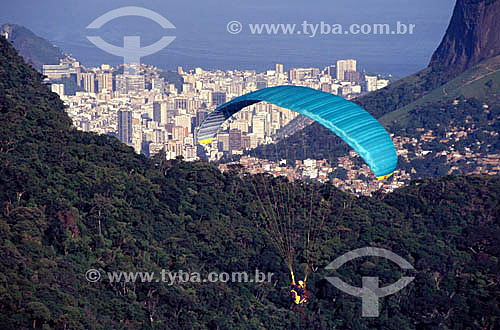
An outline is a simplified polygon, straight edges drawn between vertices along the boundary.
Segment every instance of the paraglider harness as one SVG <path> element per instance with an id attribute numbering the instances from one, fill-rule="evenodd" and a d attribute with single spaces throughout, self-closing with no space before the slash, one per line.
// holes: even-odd
<path id="1" fill-rule="evenodd" d="M 306 305 L 308 302 L 309 294 L 306 289 L 306 286 L 307 274 L 303 281 L 299 281 L 299 284 L 296 284 L 294 276 L 293 271 L 291 271 L 292 281 L 290 293 L 293 304 L 294 303 L 297 305 Z"/>

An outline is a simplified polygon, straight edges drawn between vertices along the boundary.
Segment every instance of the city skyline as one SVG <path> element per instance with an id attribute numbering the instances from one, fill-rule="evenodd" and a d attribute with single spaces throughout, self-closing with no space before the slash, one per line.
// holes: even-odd
<path id="1" fill-rule="evenodd" d="M 224 123 L 212 144 L 205 148 L 195 143 L 197 128 L 206 116 L 218 106 L 238 96 L 258 89 L 286 84 L 301 85 L 350 98 L 387 86 L 390 81 L 376 75 L 372 76 L 357 72 L 356 59 L 338 60 L 324 68 L 284 68 L 283 64 L 277 63 L 266 72 L 223 70 L 209 71 L 198 68 L 186 72 L 181 66 L 176 71 L 183 79 L 182 89 L 178 90 L 175 85 L 164 80 L 161 74 L 162 70 L 153 66 L 133 64 L 114 67 L 104 64 L 94 68 L 85 68 L 74 58 L 65 58 L 60 65 L 47 65 L 43 67 L 47 80 L 54 82 L 51 89 L 60 95 L 67 106 L 74 125 L 80 130 L 115 135 L 122 142 L 133 147 L 135 151 L 150 157 L 162 151 L 167 159 L 174 159 L 181 156 L 188 161 L 198 160 L 201 155 L 214 162 L 226 156 L 240 155 L 262 144 L 276 143 L 276 134 L 292 120 L 298 116 L 296 112 L 263 102 L 246 108 Z M 274 175 L 285 175 L 289 180 L 304 179 L 328 182 L 332 173 L 340 167 L 348 171 L 346 181 L 336 178 L 334 184 L 347 191 L 368 194 L 381 188 L 389 191 L 406 184 L 411 176 L 404 171 L 396 171 L 396 180 L 386 183 L 366 182 L 358 176 L 371 177 L 369 167 L 357 168 L 349 157 L 340 158 L 338 166 L 331 165 L 325 160 L 304 160 L 291 167 L 283 160 L 278 164 L 254 158 L 243 157 L 240 164 L 252 174 L 263 170 Z M 64 84 L 58 83 L 62 78 L 75 80 L 82 90 L 72 96 L 64 94 Z M 227 169 L 224 164 L 220 166 L 221 171 Z"/>
<path id="2" fill-rule="evenodd" d="M 180 90 L 175 85 L 164 80 L 162 70 L 153 66 L 133 64 L 116 67 L 105 64 L 95 68 L 84 68 L 75 58 L 67 57 L 58 65 L 43 65 L 43 73 L 52 84 L 52 90 L 59 94 L 69 107 L 69 112 L 78 128 L 108 134 L 116 134 L 122 142 L 132 145 L 137 152 L 141 152 L 149 156 L 158 152 L 161 148 L 160 144 L 175 140 L 185 146 L 185 138 L 190 137 L 190 141 L 194 141 L 196 128 L 207 114 L 218 106 L 233 98 L 255 90 L 285 84 L 303 85 L 348 98 L 388 86 L 389 80 L 356 72 L 356 60 L 338 60 L 333 64 L 322 69 L 316 68 L 291 68 L 286 72 L 282 63 L 275 64 L 274 68 L 261 73 L 253 71 L 209 71 L 199 68 L 185 72 L 182 67 L 178 67 L 177 72 L 184 82 Z M 246 149 L 254 148 L 262 143 L 272 143 L 277 132 L 295 117 L 296 113 L 268 104 L 258 104 L 237 115 L 224 126 L 224 131 L 233 132 L 233 139 L 239 131 L 238 143 L 228 143 L 217 142 L 218 151 L 234 153 Z M 132 136 L 124 138 L 120 123 L 124 126 L 119 114 L 125 108 L 135 113 L 135 124 L 153 132 L 145 133 L 140 129 L 135 129 L 139 134 L 132 142 Z M 118 110 L 118 127 L 114 127 L 112 118 L 103 122 L 102 114 Z M 66 93 L 71 85 L 76 84 L 80 90 Z M 214 159 L 221 158 L 219 154 L 208 156 Z M 197 147 L 191 142 L 195 156 Z M 180 155 L 173 153 L 172 158 Z"/>

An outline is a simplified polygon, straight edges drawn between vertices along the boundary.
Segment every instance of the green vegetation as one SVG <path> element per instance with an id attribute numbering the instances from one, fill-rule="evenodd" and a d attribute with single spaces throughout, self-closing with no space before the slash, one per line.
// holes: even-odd
<path id="1" fill-rule="evenodd" d="M 5 40 L 0 40 L 0 299 L 0 323 L 4 329 L 302 329 L 496 329 L 500 327 L 499 282 L 500 229 L 499 224 L 500 179 L 489 177 L 451 177 L 419 181 L 388 195 L 379 194 L 374 198 L 357 198 L 330 187 L 334 195 L 326 223 L 318 237 L 316 255 L 318 271 L 310 275 L 308 287 L 312 295 L 311 303 L 301 312 L 291 310 L 288 298 L 289 277 L 286 264 L 262 223 L 264 217 L 254 191 L 264 192 L 236 169 L 223 174 L 210 164 L 203 162 L 166 161 L 162 155 L 151 159 L 138 155 L 113 137 L 80 132 L 72 128 L 61 101 L 42 84 L 40 75 L 26 65 Z M 390 249 L 414 264 L 416 280 L 399 293 L 383 299 L 380 318 L 361 318 L 361 299 L 341 293 L 323 278 L 331 274 L 323 269 L 334 258 L 352 249 L 370 245 Z M 273 282 L 259 283 L 110 283 L 104 274 L 111 271 L 145 271 L 158 273 L 162 270 L 206 273 L 212 272 L 253 271 L 274 272 Z M 383 285 L 395 282 L 402 273 L 393 263 L 371 259 L 349 262 L 338 271 L 338 276 L 358 287 L 363 274 L 379 276 Z M 85 273 L 90 268 L 99 270 L 104 278 L 95 284 L 85 280 Z M 302 257 L 297 247 L 296 268 L 300 277 Z M 300 191 L 298 184 L 284 183 L 292 190 Z M 278 181 L 269 179 L 267 185 L 274 186 Z"/>
<path id="2" fill-rule="evenodd" d="M 415 101 L 422 97 L 439 86 L 443 83 L 440 78 L 440 73 L 429 68 L 427 68 L 412 75 L 397 81 L 384 88 L 357 98 L 352 101 L 359 105 L 378 118 L 399 108 Z"/>
<path id="3" fill-rule="evenodd" d="M 396 110 L 386 114 L 379 119 L 390 128 L 397 124 L 404 126 L 408 125 L 410 120 L 409 113 L 416 108 L 426 105 L 432 106 L 435 104 L 447 102 L 459 98 L 472 98 L 480 100 L 486 104 L 498 105 L 500 98 L 500 55 L 482 62 L 439 87 L 433 90 L 424 96 L 405 106 L 401 106 Z"/>

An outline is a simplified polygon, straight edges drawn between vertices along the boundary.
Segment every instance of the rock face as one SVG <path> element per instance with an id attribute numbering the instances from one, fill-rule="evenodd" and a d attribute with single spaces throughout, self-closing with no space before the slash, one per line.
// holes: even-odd
<path id="1" fill-rule="evenodd" d="M 500 0 L 457 0 L 451 20 L 445 35 L 440 45 L 433 55 L 430 62 L 429 66 L 438 71 L 442 71 L 443 77 L 447 79 L 451 78 L 466 70 L 472 66 L 486 59 L 500 54 Z"/>

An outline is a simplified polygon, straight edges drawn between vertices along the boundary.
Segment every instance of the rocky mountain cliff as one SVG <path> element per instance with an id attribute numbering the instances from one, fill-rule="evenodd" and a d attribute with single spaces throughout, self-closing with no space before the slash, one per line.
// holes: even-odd
<path id="1" fill-rule="evenodd" d="M 440 45 L 433 55 L 430 62 L 429 67 L 438 70 L 442 70 L 443 75 L 442 79 L 449 79 L 466 70 L 478 63 L 484 60 L 500 54 L 500 0 L 457 0 L 453 15 L 445 35 Z"/>

